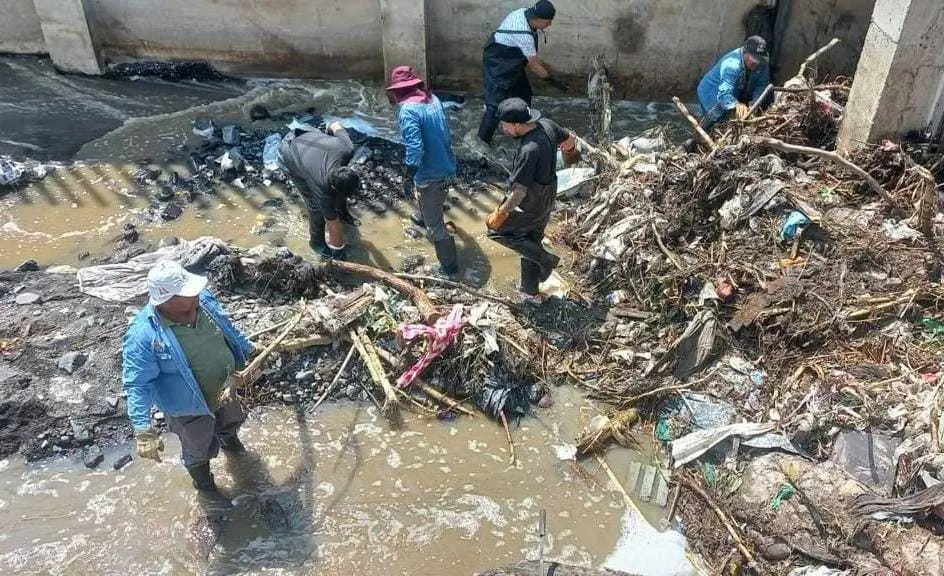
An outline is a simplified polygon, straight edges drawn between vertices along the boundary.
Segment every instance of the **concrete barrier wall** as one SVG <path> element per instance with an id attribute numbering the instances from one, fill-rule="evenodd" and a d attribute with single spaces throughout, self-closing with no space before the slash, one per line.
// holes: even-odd
<path id="1" fill-rule="evenodd" d="M 98 60 L 114 62 L 131 59 L 206 59 L 224 71 L 237 74 L 279 76 L 381 78 L 384 70 L 384 31 L 388 34 L 387 59 L 423 51 L 409 44 L 417 29 L 400 26 L 402 13 L 389 14 L 384 27 L 382 0 L 69 0 L 82 5 Z M 776 12 L 759 0 L 557 0 L 558 16 L 540 53 L 557 73 L 568 78 L 575 87 L 582 85 L 592 59 L 601 54 L 609 65 L 619 96 L 658 99 L 672 95 L 691 96 L 699 78 L 721 54 L 737 46 L 748 33 L 773 33 L 765 18 Z M 415 0 L 418 13 L 425 6 L 427 56 L 431 81 L 438 86 L 478 89 L 481 84 L 481 53 L 485 42 L 510 10 L 532 4 L 532 0 Z M 845 35 L 846 47 L 836 49 L 821 65 L 832 73 L 852 74 L 874 0 L 796 0 L 781 6 L 781 47 L 785 70 L 792 73 L 796 63 L 833 34 Z M 43 38 L 32 0 L 7 0 L 12 6 L 0 20 L 0 46 L 15 52 L 43 51 Z M 59 48 L 52 54 L 54 63 L 68 56 Z M 63 28 L 57 23 L 49 33 Z"/>
<path id="2" fill-rule="evenodd" d="M 0 9 L 0 52 L 26 54 L 45 53 L 46 49 L 39 19 L 33 5 L 33 0 L 4 0 Z"/>
<path id="3" fill-rule="evenodd" d="M 776 48 L 778 64 L 785 78 L 794 75 L 804 59 L 834 38 L 839 38 L 842 42 L 817 60 L 814 66 L 821 71 L 820 78 L 826 74 L 840 74 L 850 76 L 854 74 L 868 31 L 876 0 L 793 0 L 783 5 L 777 18 L 778 40 Z"/>
<path id="4" fill-rule="evenodd" d="M 209 60 L 225 71 L 248 74 L 323 77 L 379 77 L 383 72 L 381 23 L 378 0 L 85 0 L 89 23 L 97 45 L 106 61 L 130 58 Z"/>

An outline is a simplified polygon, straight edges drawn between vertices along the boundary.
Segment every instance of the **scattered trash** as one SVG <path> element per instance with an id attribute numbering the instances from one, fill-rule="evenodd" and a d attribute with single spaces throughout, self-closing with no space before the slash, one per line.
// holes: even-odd
<path id="1" fill-rule="evenodd" d="M 883 434 L 866 431 L 844 430 L 838 434 L 833 444 L 831 460 L 857 480 L 883 494 L 890 494 L 893 486 L 897 461 L 895 453 L 900 444 L 900 440 Z"/>
<path id="2" fill-rule="evenodd" d="M 807 216 L 801 212 L 796 211 L 792 211 L 787 217 L 781 229 L 780 236 L 782 240 L 794 240 L 800 232 L 802 228 L 811 223 L 811 222 Z"/>

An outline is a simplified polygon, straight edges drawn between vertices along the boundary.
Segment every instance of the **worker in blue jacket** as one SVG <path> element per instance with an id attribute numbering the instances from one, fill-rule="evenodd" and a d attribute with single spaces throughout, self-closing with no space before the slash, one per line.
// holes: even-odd
<path id="1" fill-rule="evenodd" d="M 134 426 L 138 456 L 160 461 L 164 445 L 151 422 L 151 409 L 153 404 L 164 412 L 169 430 L 177 435 L 181 441 L 183 463 L 193 480 L 194 487 L 201 492 L 216 492 L 216 486 L 210 470 L 210 461 L 221 449 L 230 454 L 238 454 L 245 450 L 236 433 L 245 419 L 234 390 L 247 383 L 236 372 L 246 364 L 254 349 L 246 336 L 235 327 L 212 294 L 206 289 L 207 279 L 188 272 L 175 262 L 163 261 L 156 264 L 148 273 L 149 303 L 137 313 L 126 333 L 123 348 L 123 386 L 127 393 L 128 416 Z"/>
<path id="2" fill-rule="evenodd" d="M 770 81 L 769 58 L 766 40 L 758 36 L 751 36 L 738 48 L 724 55 L 700 81 L 697 91 L 703 113 L 702 126 L 707 130 L 717 123 L 733 116 L 738 119 L 745 118 L 750 105 L 760 98 Z"/>
<path id="3" fill-rule="evenodd" d="M 443 210 L 447 182 L 456 177 L 456 163 L 451 143 L 451 134 L 447 115 L 442 104 L 436 96 L 424 88 L 424 81 L 408 66 L 398 66 L 393 69 L 387 90 L 399 107 L 398 120 L 405 149 L 404 196 L 408 198 L 415 196 L 420 212 L 412 217 L 414 222 L 425 227 L 427 237 L 434 246 L 440 265 L 440 274 L 455 275 L 458 271 L 457 249 L 455 239 L 446 229 Z"/>

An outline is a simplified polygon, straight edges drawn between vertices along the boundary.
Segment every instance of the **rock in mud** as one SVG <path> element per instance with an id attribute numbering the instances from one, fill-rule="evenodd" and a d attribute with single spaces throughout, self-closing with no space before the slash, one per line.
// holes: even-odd
<path id="1" fill-rule="evenodd" d="M 16 296 L 15 301 L 17 305 L 31 305 L 37 303 L 41 300 L 41 295 L 31 292 L 25 292 Z"/>
<path id="2" fill-rule="evenodd" d="M 74 420 L 70 420 L 70 424 L 72 429 L 72 435 L 76 444 L 87 444 L 92 442 L 92 431 L 84 424 Z"/>
<path id="3" fill-rule="evenodd" d="M 133 458 L 131 454 L 125 454 L 113 463 L 113 469 L 117 471 L 121 469 L 131 462 Z"/>
<path id="4" fill-rule="evenodd" d="M 104 460 L 104 455 L 101 449 L 97 446 L 91 446 L 86 452 L 83 460 L 86 467 L 90 469 L 93 469 L 100 465 Z"/>
<path id="5" fill-rule="evenodd" d="M 83 366 L 88 359 L 87 355 L 81 352 L 72 351 L 60 357 L 57 364 L 58 368 L 71 375 Z"/>
<path id="6" fill-rule="evenodd" d="M 175 202 L 170 202 L 162 210 L 160 215 L 163 220 L 167 221 L 174 220 L 178 218 L 182 215 L 183 209 L 180 205 Z"/>
<path id="7" fill-rule="evenodd" d="M 254 121 L 263 120 L 270 118 L 270 112 L 265 106 L 261 105 L 254 105 L 249 112 L 250 119 Z"/>
<path id="8" fill-rule="evenodd" d="M 30 259 L 25 261 L 16 268 L 15 271 L 20 272 L 35 272 L 40 270 L 39 263 L 35 260 Z"/>

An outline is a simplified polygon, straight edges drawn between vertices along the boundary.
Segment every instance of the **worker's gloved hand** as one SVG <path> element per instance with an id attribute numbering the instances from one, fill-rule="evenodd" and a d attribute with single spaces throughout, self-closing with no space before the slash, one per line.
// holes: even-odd
<path id="1" fill-rule="evenodd" d="M 487 227 L 491 230 L 497 230 L 504 224 L 508 217 L 508 212 L 500 206 L 488 215 L 485 222 Z"/>
<path id="2" fill-rule="evenodd" d="M 239 387 L 244 385 L 241 378 L 236 373 L 228 377 L 224 383 L 218 399 L 218 405 L 221 406 L 234 402 L 238 402 L 239 399 L 238 392 Z"/>
<path id="3" fill-rule="evenodd" d="M 564 162 L 566 166 L 571 166 L 578 163 L 581 159 L 581 153 L 578 146 L 574 145 L 574 146 L 568 149 L 561 145 L 561 150 Z"/>
<path id="4" fill-rule="evenodd" d="M 748 106 L 742 103 L 738 102 L 736 106 L 734 111 L 736 119 L 741 120 L 746 119 L 748 114 L 749 108 Z"/>
<path id="5" fill-rule="evenodd" d="M 135 435 L 138 455 L 142 458 L 152 459 L 157 462 L 161 462 L 161 454 L 164 449 L 164 444 L 157 431 L 152 428 L 137 431 Z"/>
<path id="6" fill-rule="evenodd" d="M 550 85 L 564 93 L 568 93 L 569 91 L 567 84 L 558 78 L 553 76 L 549 76 L 544 80 Z"/>

